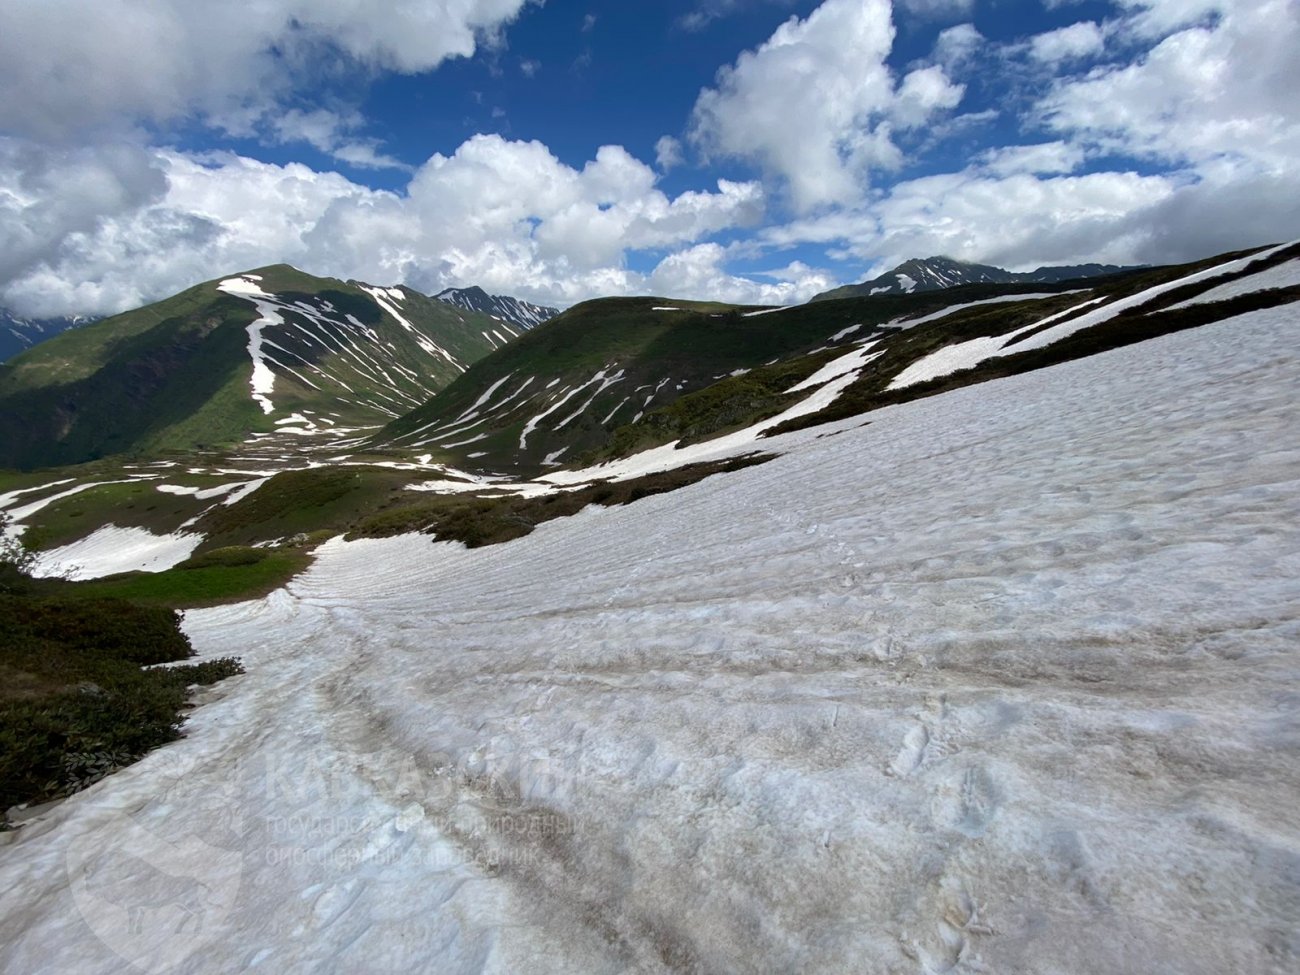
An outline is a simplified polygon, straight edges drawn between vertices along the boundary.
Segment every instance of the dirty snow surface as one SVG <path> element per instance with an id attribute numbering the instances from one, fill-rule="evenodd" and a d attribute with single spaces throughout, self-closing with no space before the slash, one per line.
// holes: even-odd
<path id="1" fill-rule="evenodd" d="M 554 521 L 515 543 L 471 551 L 419 537 L 329 545 L 311 573 L 265 601 L 188 614 L 186 626 L 203 655 L 241 654 L 249 672 L 205 692 L 182 740 L 69 800 L 0 846 L 0 970 L 16 972 L 284 972 L 796 972 L 1252 973 L 1297 971 L 1300 864 L 1300 430 L 1293 396 L 1300 379 L 1295 310 L 1277 309 L 897 407 L 770 441 L 785 457 L 631 505 Z"/>

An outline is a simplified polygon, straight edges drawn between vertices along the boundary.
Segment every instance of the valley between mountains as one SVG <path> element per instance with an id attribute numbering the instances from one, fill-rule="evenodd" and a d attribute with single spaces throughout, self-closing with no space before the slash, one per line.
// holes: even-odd
<path id="1" fill-rule="evenodd" d="M 1279 972 L 1300 963 L 1296 650 L 1300 627 L 1299 243 L 1289 241 L 1173 267 L 1048 269 L 1031 280 L 958 279 L 956 262 L 924 264 L 797 307 L 757 307 L 646 297 L 600 298 L 558 313 L 470 290 L 450 296 L 318 278 L 283 265 L 224 275 L 151 307 L 62 332 L 0 366 L 0 510 L 35 558 L 35 584 L 188 609 L 182 627 L 203 663 L 239 658 L 244 672 L 197 691 L 183 736 L 49 807 L 18 809 L 0 847 L 0 966 L 8 971 L 875 972 Z"/>

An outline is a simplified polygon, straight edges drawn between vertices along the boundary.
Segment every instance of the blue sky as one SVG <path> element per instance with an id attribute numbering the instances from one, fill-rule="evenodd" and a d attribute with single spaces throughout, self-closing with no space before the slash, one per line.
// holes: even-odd
<path id="1" fill-rule="evenodd" d="M 600 294 L 637 293 L 789 304 L 912 257 L 939 254 L 1019 268 L 1086 261 L 1164 263 L 1294 236 L 1300 223 L 1300 116 L 1292 96 L 1300 87 L 1300 7 L 1295 0 L 682 0 L 646 4 L 600 0 L 413 0 L 383 5 L 363 0 L 270 0 L 202 6 L 181 0 L 0 0 L 0 290 L 0 301 L 28 315 L 119 311 L 233 271 L 284 260 L 315 273 L 435 290 L 471 284 L 561 306 Z"/>

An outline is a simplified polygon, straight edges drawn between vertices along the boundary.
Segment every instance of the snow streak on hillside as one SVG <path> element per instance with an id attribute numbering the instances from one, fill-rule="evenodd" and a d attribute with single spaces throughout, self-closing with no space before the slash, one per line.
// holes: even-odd
<path id="1" fill-rule="evenodd" d="M 264 353 L 262 331 L 269 326 L 283 326 L 283 318 L 275 309 L 276 302 L 273 296 L 263 291 L 257 283 L 260 279 L 256 274 L 222 281 L 218 286 L 219 291 L 246 298 L 256 306 L 259 317 L 246 328 L 249 336 L 248 349 L 252 365 L 252 374 L 250 379 L 251 395 L 267 415 L 274 413 L 274 404 L 269 397 L 274 390 L 275 375 L 268 365 Z"/>
<path id="2" fill-rule="evenodd" d="M 362 285 L 361 289 L 370 295 L 382 309 L 396 321 L 401 327 L 414 336 L 416 342 L 423 351 L 432 356 L 442 356 L 448 363 L 462 373 L 466 368 L 448 352 L 425 337 L 408 321 L 398 309 L 397 303 L 404 300 L 404 292 L 399 288 L 380 288 Z"/>
<path id="3" fill-rule="evenodd" d="M 89 789 L 22 830 L 0 857 L 0 969 L 18 972 L 216 971 L 451 972 L 1285 972 L 1298 963 L 1300 713 L 1294 688 L 1300 628 L 1300 440 L 1293 396 L 1300 378 L 1295 310 L 1282 307 L 916 402 L 768 441 L 789 455 L 673 493 L 548 523 L 511 544 L 473 551 L 420 538 L 330 544 L 312 572 L 266 601 L 188 614 L 186 626 L 204 655 L 242 654 L 249 673 L 206 691 L 187 738 Z"/>
<path id="4" fill-rule="evenodd" d="M 391 341 L 384 341 L 379 332 L 320 298 L 316 304 L 288 300 L 264 290 L 257 275 L 247 274 L 221 281 L 218 290 L 249 301 L 257 308 L 258 318 L 247 327 L 249 356 L 252 362 L 251 396 L 268 416 L 277 410 L 273 397 L 277 376 L 307 389 L 334 394 L 344 404 L 373 412 L 380 419 L 392 419 L 420 405 L 435 392 L 427 374 L 418 373 L 403 363 Z M 452 354 L 425 335 L 404 316 L 399 306 L 405 295 L 400 288 L 384 289 L 361 285 L 361 289 L 410 336 L 410 342 L 429 358 L 439 358 L 458 373 L 466 369 Z M 306 426 L 281 432 L 333 435 L 342 434 L 304 420 Z"/>

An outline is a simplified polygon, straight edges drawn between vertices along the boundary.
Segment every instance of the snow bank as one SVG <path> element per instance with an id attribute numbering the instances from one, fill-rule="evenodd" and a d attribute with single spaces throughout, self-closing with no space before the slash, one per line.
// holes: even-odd
<path id="1" fill-rule="evenodd" d="M 1126 309 L 1137 307 L 1164 293 L 1191 284 L 1209 280 L 1242 270 L 1254 261 L 1268 257 L 1291 244 L 1283 244 L 1155 286 L 1125 298 L 1114 300 L 1093 311 L 1073 319 L 1068 320 L 1036 334 L 998 354 L 1009 354 L 1044 347 L 1082 330 L 1108 321 Z"/>
<path id="2" fill-rule="evenodd" d="M 838 357 L 827 364 L 805 379 L 786 390 L 786 395 L 813 388 L 851 373 L 855 374 L 867 363 L 877 357 L 879 353 L 869 355 L 869 351 L 877 342 L 869 342 L 862 345 L 847 355 Z"/>
<path id="3" fill-rule="evenodd" d="M 250 482 L 241 481 L 222 484 L 204 489 L 198 487 L 166 484 L 160 484 L 155 486 L 159 492 L 176 496 L 192 496 L 199 500 L 209 500 L 228 493 L 236 489 L 247 486 Z"/>
<path id="4" fill-rule="evenodd" d="M 1011 294 L 952 305 L 919 317 L 899 320 L 892 323 L 903 329 L 907 329 L 941 319 L 968 309 L 985 305 L 1045 299 L 1065 294 L 1077 293 L 1076 291 L 1062 292 L 1019 294 Z M 840 336 L 832 336 L 832 342 Z"/>
<path id="5" fill-rule="evenodd" d="M 38 577 L 61 576 L 76 580 L 92 579 L 127 571 L 159 572 L 172 567 L 188 558 L 203 539 L 203 535 L 183 533 L 157 535 L 143 528 L 129 528 L 107 525 L 79 541 L 40 553 L 33 574 Z"/>
<path id="6" fill-rule="evenodd" d="M 203 655 L 240 654 L 250 672 L 206 692 L 184 739 L 71 799 L 15 835 L 0 857 L 0 967 L 7 971 L 222 971 L 669 972 L 1281 972 L 1295 969 L 1300 722 L 1295 685 L 1300 631 L 1300 438 L 1293 401 L 1300 375 L 1293 310 L 1275 309 L 1030 373 L 778 438 L 788 456 L 634 504 L 549 522 L 512 544 L 471 550 L 418 537 L 327 545 L 307 576 L 260 602 L 190 613 L 185 625 Z"/>

